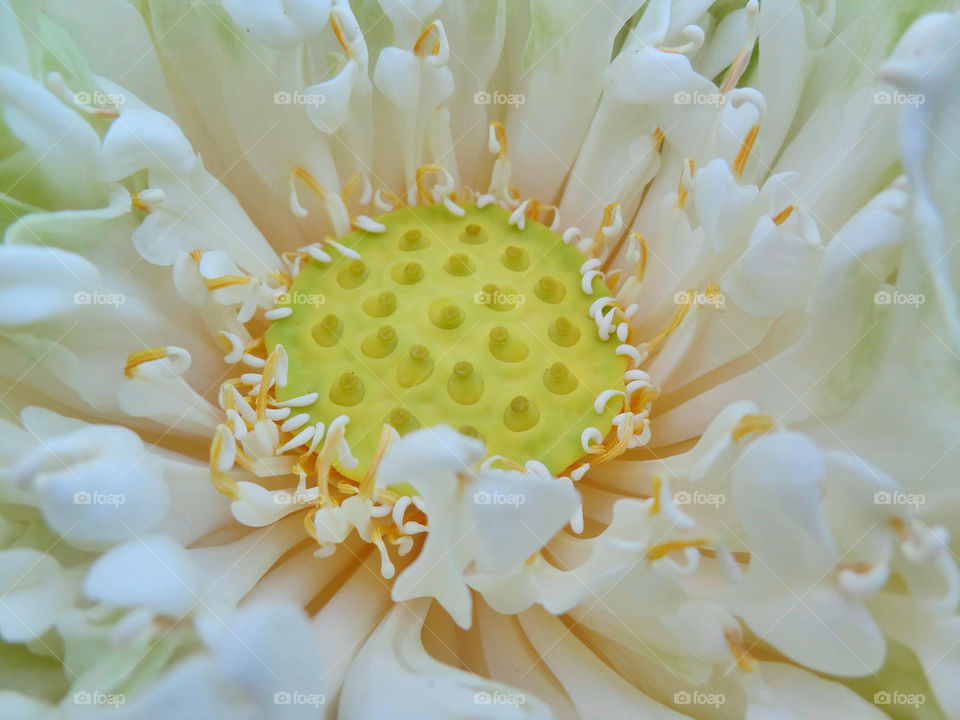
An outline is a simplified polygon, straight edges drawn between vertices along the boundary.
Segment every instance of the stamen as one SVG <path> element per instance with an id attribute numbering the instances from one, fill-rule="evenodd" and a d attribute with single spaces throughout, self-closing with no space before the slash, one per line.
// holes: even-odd
<path id="1" fill-rule="evenodd" d="M 695 168 L 695 163 L 693 159 L 688 159 L 681 167 L 681 173 L 678 183 L 677 196 L 678 194 L 677 207 L 683 209 L 687 200 L 690 187 L 692 185 Z"/>
<path id="2" fill-rule="evenodd" d="M 395 430 L 385 423 L 382 428 L 379 442 L 370 465 L 360 485 L 360 496 L 365 499 L 370 497 L 373 491 L 376 472 L 383 457 L 392 444 L 394 439 L 397 435 Z"/>
<path id="3" fill-rule="evenodd" d="M 660 511 L 660 497 L 662 482 L 661 478 L 658 476 L 653 479 L 652 483 L 651 496 L 653 501 L 649 510 L 650 515 L 657 515 Z"/>
<path id="4" fill-rule="evenodd" d="M 415 42 L 413 51 L 416 56 L 421 58 L 426 57 L 426 44 L 429 38 L 433 37 L 433 42 L 429 54 L 435 56 L 440 54 L 440 40 L 438 22 L 434 21 L 433 23 L 427 25 Z"/>
<path id="5" fill-rule="evenodd" d="M 661 129 L 658 126 L 653 133 L 653 139 L 654 137 L 657 153 L 662 152 L 663 145 L 665 140 L 665 136 Z"/>
<path id="6" fill-rule="evenodd" d="M 372 534 L 372 541 L 379 551 L 381 558 L 381 574 L 384 578 L 388 579 L 392 578 L 395 573 L 395 568 L 391 561 L 383 540 L 384 527 L 377 527 Z"/>
<path id="7" fill-rule="evenodd" d="M 743 640 L 741 630 L 729 628 L 724 630 L 724 637 L 732 654 L 736 661 L 737 666 L 742 670 L 752 672 L 755 668 L 755 660 L 751 655 Z"/>
<path id="8" fill-rule="evenodd" d="M 748 159 L 759 132 L 759 125 L 754 125 L 748 132 L 738 153 L 735 159 L 733 168 L 735 176 L 739 180 L 742 176 Z"/>
<path id="9" fill-rule="evenodd" d="M 783 224 L 791 215 L 795 208 L 793 204 L 789 205 L 782 211 L 772 218 L 773 223 L 778 226 Z"/>
<path id="10" fill-rule="evenodd" d="M 707 543 L 707 538 L 696 538 L 696 539 L 668 541 L 652 545 L 646 550 L 645 555 L 649 561 L 653 561 L 664 557 L 670 553 L 690 547 L 699 548 Z"/>
<path id="11" fill-rule="evenodd" d="M 421 205 L 429 204 L 431 201 L 431 196 L 425 185 L 425 175 L 432 173 L 445 175 L 446 171 L 443 167 L 433 164 L 429 164 L 417 168 L 415 175 L 415 181 L 417 193 L 417 202 Z"/>
<path id="12" fill-rule="evenodd" d="M 769 432 L 774 426 L 774 420 L 769 415 L 761 414 L 748 414 L 743 416 L 734 428 L 732 432 L 732 437 L 736 441 L 749 434 L 763 434 Z"/>
<path id="13" fill-rule="evenodd" d="M 648 352 L 651 353 L 680 325 L 685 318 L 693 303 L 683 303 L 679 308 L 667 326 L 663 329 L 652 339 L 647 344 Z M 696 291 L 695 288 L 687 291 L 688 297 L 693 297 Z"/>
<path id="14" fill-rule="evenodd" d="M 506 158 L 507 152 L 507 138 L 504 125 L 498 121 L 492 121 L 489 125 L 489 135 L 488 148 L 491 153 L 496 155 L 501 159 Z"/>
<path id="15" fill-rule="evenodd" d="M 733 61 L 724 80 L 719 89 L 720 93 L 725 95 L 736 86 L 749 64 L 753 51 L 757 35 L 757 20 L 759 12 L 759 5 L 757 0 L 750 0 L 745 7 L 747 24 L 747 40 L 738 52 Z"/>
<path id="16" fill-rule="evenodd" d="M 226 474 L 226 470 L 232 466 L 236 450 L 235 439 L 226 425 L 219 425 L 216 430 L 211 444 L 210 457 L 210 469 L 211 481 L 216 490 L 234 500 L 238 499 L 239 491 L 235 481 Z"/>
<path id="17" fill-rule="evenodd" d="M 137 351 L 132 353 L 128 356 L 124 370 L 124 375 L 129 378 L 134 378 L 133 370 L 140 365 L 167 357 L 167 349 L 164 347 L 155 347 Z"/>

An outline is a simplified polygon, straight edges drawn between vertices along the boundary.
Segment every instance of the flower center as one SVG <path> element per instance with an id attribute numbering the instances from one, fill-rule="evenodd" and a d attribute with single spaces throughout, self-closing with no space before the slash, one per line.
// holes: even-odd
<path id="1" fill-rule="evenodd" d="M 617 336 L 602 338 L 590 307 L 609 294 L 600 274 L 581 275 L 585 257 L 546 226 L 528 221 L 522 230 L 509 222 L 510 214 L 500 207 L 467 205 L 459 217 L 440 204 L 395 210 L 378 218 L 385 232 L 358 231 L 337 239 L 347 252 L 331 252 L 331 262 L 309 261 L 298 275 L 279 306 L 292 308 L 287 316 L 274 320 L 266 334 L 267 351 L 282 343 L 289 359 L 287 383 L 275 393 L 280 402 L 316 393 L 316 401 L 297 410 L 328 426 L 337 416 L 348 415 L 345 437 L 360 464 L 350 469 L 335 464 L 336 470 L 354 481 L 363 478 L 375 456 L 384 423 L 403 434 L 422 426 L 445 424 L 485 441 L 489 452 L 521 464 L 536 459 L 557 475 L 584 456 L 585 437 L 606 436 L 622 406 L 627 358 L 616 354 Z"/>

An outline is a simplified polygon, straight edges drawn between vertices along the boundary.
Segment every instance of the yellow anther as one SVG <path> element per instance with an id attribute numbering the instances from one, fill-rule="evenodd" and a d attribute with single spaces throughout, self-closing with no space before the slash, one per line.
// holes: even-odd
<path id="1" fill-rule="evenodd" d="M 606 238 L 603 233 L 603 229 L 612 225 L 615 210 L 619 207 L 619 203 L 614 202 L 607 205 L 604 209 L 601 223 L 594 236 L 593 243 L 590 251 L 590 255 L 595 258 L 601 256 L 604 250 L 606 242 Z"/>
<path id="2" fill-rule="evenodd" d="M 668 541 L 652 545 L 647 549 L 645 554 L 648 560 L 653 561 L 662 558 L 671 553 L 691 547 L 698 548 L 706 544 L 707 538 L 696 538 L 694 539 Z"/>
<path id="3" fill-rule="evenodd" d="M 124 370 L 124 375 L 129 378 L 135 376 L 133 372 L 135 368 L 142 364 L 167 357 L 167 352 L 165 348 L 161 347 L 155 347 L 132 352 L 127 358 Z"/>
<path id="4" fill-rule="evenodd" d="M 331 26 L 337 40 L 347 55 L 351 55 L 351 49 L 345 38 L 339 19 L 335 12 L 331 12 L 329 17 Z"/>
<path id="5" fill-rule="evenodd" d="M 319 538 L 316 532 L 315 523 L 315 518 L 317 510 L 316 508 L 311 508 L 304 516 L 303 523 L 306 534 L 315 541 L 319 542 Z"/>
<path id="6" fill-rule="evenodd" d="M 607 273 L 604 277 L 604 283 L 612 293 L 618 285 L 623 274 L 622 270 L 617 270 L 611 273 Z"/>
<path id="7" fill-rule="evenodd" d="M 426 26 L 415 42 L 413 49 L 415 55 L 422 58 L 428 55 L 426 49 L 428 40 L 432 37 L 433 41 L 428 54 L 437 56 L 440 51 L 440 38 L 439 29 L 436 22 Z"/>
<path id="8" fill-rule="evenodd" d="M 741 178 L 760 129 L 758 125 L 754 125 L 748 132 L 736 157 L 733 165 L 734 175 L 739 179 Z"/>
<path id="9" fill-rule="evenodd" d="M 795 206 L 791 204 L 772 218 L 773 223 L 778 226 L 783 224 L 791 215 L 795 209 Z"/>
<path id="10" fill-rule="evenodd" d="M 666 327 L 661 330 L 658 334 L 647 343 L 649 351 L 651 353 L 683 322 L 693 303 L 683 303 L 680 307 Z M 687 291 L 687 297 L 694 297 L 696 290 L 692 289 Z"/>
<path id="11" fill-rule="evenodd" d="M 658 476 L 652 480 L 651 496 L 653 501 L 649 510 L 650 515 L 655 515 L 659 514 L 661 508 L 660 503 L 660 497 L 662 485 L 662 479 Z"/>
<path id="12" fill-rule="evenodd" d="M 634 232 L 630 235 L 637 241 L 640 253 L 640 258 L 634 270 L 634 276 L 638 282 L 644 280 L 648 254 L 647 245 L 644 236 L 638 232 Z"/>
<path id="13" fill-rule="evenodd" d="M 298 178 L 304 182 L 309 188 L 323 200 L 326 201 L 328 195 L 326 189 L 318 182 L 314 176 L 302 167 L 297 166 L 292 169 L 291 176 L 291 184 L 294 178 Z"/>
<path id="14" fill-rule="evenodd" d="M 151 212 L 151 208 L 142 201 L 139 192 L 130 193 L 131 205 L 137 208 L 148 213 Z"/>
<path id="15" fill-rule="evenodd" d="M 226 287 L 247 284 L 251 281 L 251 277 L 244 275 L 228 275 L 206 280 L 207 288 L 212 291 Z"/>
<path id="16" fill-rule="evenodd" d="M 639 390 L 632 395 L 630 402 L 630 408 L 631 412 L 636 413 L 659 397 L 661 392 L 659 387 L 646 387 Z"/>
<path id="17" fill-rule="evenodd" d="M 353 191 L 360 187 L 360 184 L 362 180 L 362 176 L 358 173 L 354 173 L 348 180 L 344 186 L 343 190 L 341 192 L 341 197 L 345 205 Z"/>
<path id="18" fill-rule="evenodd" d="M 620 456 L 625 452 L 629 444 L 633 429 L 631 422 L 624 433 L 620 436 L 616 429 L 612 429 L 603 443 L 591 449 L 591 453 L 599 453 L 594 457 L 590 458 L 591 464 L 599 464 Z"/>
<path id="19" fill-rule="evenodd" d="M 238 487 L 233 479 L 218 469 L 220 458 L 223 451 L 223 445 L 225 441 L 234 442 L 229 430 L 225 425 L 219 425 L 216 430 L 210 447 L 210 470 L 211 482 L 217 491 L 234 500 L 239 497 Z"/>
<path id="20" fill-rule="evenodd" d="M 678 198 L 677 203 L 677 207 L 684 208 L 688 197 L 688 191 L 684 188 L 686 172 L 689 171 L 689 177 L 692 181 L 695 169 L 695 161 L 689 158 L 686 162 L 686 167 L 681 169 L 680 180 L 679 178 L 677 192 Z"/>
<path id="21" fill-rule="evenodd" d="M 498 121 L 494 121 L 489 124 L 494 130 L 496 140 L 499 147 L 499 151 L 497 157 L 501 159 L 506 157 L 507 153 L 507 138 L 504 125 Z"/>
<path id="22" fill-rule="evenodd" d="M 384 424 L 381 429 L 381 433 L 378 445 L 374 453 L 373 458 L 359 486 L 358 493 L 362 499 L 367 499 L 371 497 L 374 490 L 376 473 L 382 458 L 389 449 L 392 444 L 394 438 L 394 434 L 389 425 Z"/>
<path id="23" fill-rule="evenodd" d="M 417 191 L 418 204 L 427 204 L 433 201 L 426 187 L 425 179 L 428 174 L 436 174 L 442 176 L 445 174 L 444 168 L 435 164 L 429 164 L 417 168 L 415 175 L 415 180 Z"/>
<path id="24" fill-rule="evenodd" d="M 268 393 L 275 377 L 277 366 L 279 362 L 282 349 L 282 345 L 277 345 L 267 358 L 263 370 L 259 389 L 256 401 L 256 413 L 258 422 L 265 418 L 266 404 Z"/>
<path id="25" fill-rule="evenodd" d="M 333 499 L 329 495 L 329 475 L 333 459 L 333 453 L 343 437 L 343 425 L 337 425 L 328 433 L 321 451 L 317 456 L 315 467 L 315 472 L 317 476 L 317 485 L 318 491 L 317 506 L 322 507 L 328 503 L 335 504 Z"/>
<path id="26" fill-rule="evenodd" d="M 774 420 L 769 415 L 761 414 L 748 414 L 743 416 L 733 429 L 732 436 L 735 441 L 749 434 L 763 434 L 769 432 L 774 426 Z"/>
<path id="27" fill-rule="evenodd" d="M 199 265 L 205 250 L 199 249 L 195 249 L 189 253 L 194 262 Z"/>
<path id="28" fill-rule="evenodd" d="M 653 137 L 655 142 L 657 153 L 661 152 L 665 140 L 665 136 L 661 129 L 658 126 L 653 133 Z"/>
<path id="29" fill-rule="evenodd" d="M 732 654 L 736 661 L 737 666 L 742 670 L 750 672 L 754 670 L 755 666 L 755 660 L 751 655 L 743 640 L 742 634 L 739 629 L 728 628 L 724 630 L 724 637 Z"/>

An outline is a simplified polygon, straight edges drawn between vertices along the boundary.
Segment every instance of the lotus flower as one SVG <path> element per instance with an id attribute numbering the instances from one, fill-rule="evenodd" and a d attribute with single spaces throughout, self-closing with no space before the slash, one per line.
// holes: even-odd
<path id="1" fill-rule="evenodd" d="M 960 582 L 955 556 L 960 500 L 960 310 L 956 187 L 960 186 L 960 17 L 949 2 L 794 0 L 378 0 L 11 0 L 0 4 L 0 408 L 0 624 L 3 718 L 339 718 L 343 720 L 485 718 L 960 718 Z"/>

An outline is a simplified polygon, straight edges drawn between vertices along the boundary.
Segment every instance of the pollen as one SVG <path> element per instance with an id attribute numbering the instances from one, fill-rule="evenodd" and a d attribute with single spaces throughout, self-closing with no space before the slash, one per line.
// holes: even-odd
<path id="1" fill-rule="evenodd" d="M 387 229 L 381 233 L 359 229 L 337 240 L 347 254 L 329 245 L 330 262 L 314 258 L 305 264 L 279 307 L 290 307 L 291 314 L 273 320 L 265 337 L 267 353 L 282 345 L 288 356 L 287 384 L 274 389 L 278 403 L 305 396 L 316 401 L 296 409 L 312 422 L 328 425 L 341 414 L 350 417 L 343 434 L 359 464 L 348 469 L 333 461 L 336 471 L 353 482 L 363 482 L 382 453 L 385 425 L 402 435 L 417 428 L 445 424 L 486 442 L 488 451 L 520 466 L 536 459 L 558 476 L 582 458 L 581 433 L 590 426 L 609 434 L 623 404 L 609 403 L 597 410 L 595 401 L 602 393 L 616 391 L 622 396 L 628 359 L 617 353 L 617 337 L 602 339 L 590 307 L 609 292 L 601 276 L 593 277 L 589 294 L 582 289 L 582 253 L 540 222 L 528 221 L 523 229 L 509 223 L 510 213 L 500 207 L 463 204 L 465 215 L 457 216 L 441 203 L 392 211 L 375 220 Z"/>

